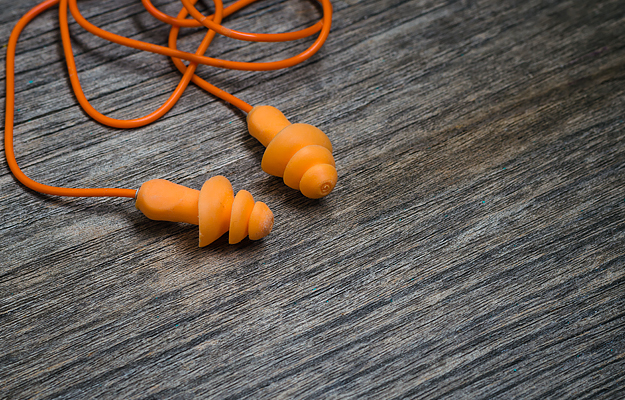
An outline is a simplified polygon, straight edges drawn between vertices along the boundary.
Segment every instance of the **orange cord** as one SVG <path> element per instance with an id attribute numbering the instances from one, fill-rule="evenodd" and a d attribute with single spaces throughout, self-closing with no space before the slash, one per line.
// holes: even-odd
<path id="1" fill-rule="evenodd" d="M 5 135 L 5 153 L 8 164 L 15 177 L 26 186 L 33 190 L 46 194 L 75 197 L 122 197 L 135 198 L 137 191 L 133 189 L 95 188 L 68 188 L 51 186 L 39 183 L 26 176 L 18 166 L 13 149 L 15 57 L 18 38 L 24 28 L 41 13 L 59 3 L 59 21 L 63 48 L 72 88 L 80 105 L 92 118 L 101 123 L 116 128 L 134 128 L 144 126 L 157 120 L 173 107 L 191 82 L 219 98 L 232 104 L 246 113 L 252 110 L 252 106 L 240 99 L 218 88 L 197 76 L 195 72 L 199 64 L 228 69 L 258 71 L 276 70 L 293 66 L 306 60 L 318 51 L 324 43 L 330 31 L 332 12 L 331 0 L 319 0 L 323 10 L 322 20 L 307 28 L 292 32 L 272 34 L 246 33 L 229 29 L 221 25 L 221 20 L 257 0 L 240 0 L 224 9 L 222 0 L 213 0 L 215 7 L 215 14 L 208 16 L 203 15 L 193 6 L 197 0 L 181 0 L 183 7 L 175 18 L 163 13 L 154 7 L 149 0 L 142 0 L 143 5 L 150 14 L 161 21 L 171 25 L 168 47 L 161 46 L 124 37 L 106 31 L 90 23 L 80 14 L 75 0 L 46 0 L 33 8 L 20 19 L 12 31 L 7 48 Z M 136 119 L 124 120 L 115 119 L 101 114 L 90 104 L 81 87 L 76 68 L 69 33 L 67 12 L 68 8 L 78 24 L 89 32 L 106 40 L 129 47 L 171 57 L 174 64 L 182 74 L 182 78 L 168 99 L 152 113 Z M 302 39 L 318 32 L 319 36 L 309 48 L 297 55 L 283 60 L 268 62 L 241 62 L 218 59 L 204 56 L 216 33 L 232 38 L 246 41 L 267 42 L 278 42 Z M 176 44 L 180 27 L 202 27 L 209 28 L 195 54 L 178 50 Z M 189 60 L 189 66 L 185 65 L 181 60 Z M 186 19 L 189 14 L 194 19 Z"/>

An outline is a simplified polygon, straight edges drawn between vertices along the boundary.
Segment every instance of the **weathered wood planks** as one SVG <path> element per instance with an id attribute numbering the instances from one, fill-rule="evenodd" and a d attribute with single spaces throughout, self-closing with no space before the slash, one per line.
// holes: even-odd
<path id="1" fill-rule="evenodd" d="M 388 398 L 620 398 L 624 396 L 625 306 L 625 1 L 346 0 L 333 2 L 335 13 L 331 35 L 323 49 L 306 63 L 283 71 L 257 73 L 200 68 L 200 76 L 253 104 L 272 104 L 295 122 L 313 123 L 328 133 L 334 145 L 340 180 L 333 194 L 321 201 L 308 200 L 259 169 L 263 147 L 246 133 L 243 114 L 192 86 L 164 119 L 144 128 L 122 132 L 91 121 L 73 99 L 61 54 L 55 11 L 48 12 L 27 28 L 18 46 L 16 148 L 19 164 L 33 178 L 53 185 L 137 187 L 150 178 L 165 178 L 197 189 L 211 175 L 221 174 L 271 207 L 277 220 L 273 233 L 263 241 L 230 246 L 224 238 L 207 248 L 197 249 L 197 227 L 146 220 L 128 199 L 65 199 L 39 195 L 16 183 L 3 160 L 0 177 L 0 398 Z M 98 110 L 118 118 L 132 118 L 157 108 L 180 79 L 170 60 L 109 44 L 71 25 L 78 68 L 86 93 Z M 99 1 L 79 1 L 82 13 L 94 24 L 127 36 L 164 45 L 169 30 L 147 14 L 137 0 Z M 312 1 L 261 1 L 225 21 L 229 28 L 260 32 L 278 32 L 306 27 L 320 16 Z M 302 50 L 310 41 L 293 44 L 246 44 L 218 37 L 209 51 L 212 56 L 243 60 L 276 60 Z M 0 37 L 5 43 L 16 20 L 35 3 L 3 1 L 0 16 Z M 185 29 L 179 47 L 191 51 L 203 33 Z M 154 2 L 172 15 L 178 11 L 178 1 Z M 4 51 L 0 75 L 4 94 Z"/>

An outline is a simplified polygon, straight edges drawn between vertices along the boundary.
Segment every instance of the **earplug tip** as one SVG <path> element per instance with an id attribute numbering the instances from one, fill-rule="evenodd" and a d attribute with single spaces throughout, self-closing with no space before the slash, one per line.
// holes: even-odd
<path id="1" fill-rule="evenodd" d="M 266 204 L 262 202 L 256 202 L 249 219 L 249 238 L 252 240 L 258 240 L 266 236 L 271 232 L 274 222 L 274 218 L 273 214 Z"/>
<path id="2" fill-rule="evenodd" d="M 329 164 L 319 164 L 312 167 L 304 173 L 300 182 L 299 188 L 303 195 L 312 199 L 319 199 L 329 194 L 334 188 L 337 182 L 337 173 L 335 167 Z"/>

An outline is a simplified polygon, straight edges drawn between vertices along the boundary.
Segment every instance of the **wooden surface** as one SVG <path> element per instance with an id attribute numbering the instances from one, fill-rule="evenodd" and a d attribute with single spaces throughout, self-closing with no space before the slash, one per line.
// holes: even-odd
<path id="1" fill-rule="evenodd" d="M 264 147 L 247 134 L 242 113 L 192 86 L 166 117 L 145 128 L 125 131 L 108 128 L 89 119 L 73 98 L 62 57 L 56 10 L 47 12 L 26 29 L 18 46 L 16 148 L 19 163 L 27 174 L 44 183 L 77 187 L 111 186 L 135 188 L 148 179 L 165 178 L 197 189 L 211 175 L 222 174 L 272 208 L 277 224 L 265 240 L 230 246 L 225 238 L 206 248 L 197 248 L 197 227 L 147 220 L 128 199 L 69 199 L 38 195 L 17 183 L 2 160 L 0 174 L 0 399 L 11 399 L 370 398 L 536 398 L 624 398 L 625 389 L 625 0 L 548 0 L 335 0 L 332 33 L 323 49 L 303 65 L 276 72 L 242 72 L 200 68 L 200 76 L 253 104 L 274 104 L 293 121 L 312 123 L 328 133 L 334 145 L 340 180 L 333 194 L 320 201 L 307 200 L 258 168 Z M 108 115 L 126 119 L 146 114 L 163 102 L 181 77 L 167 58 L 126 49 L 90 36 L 72 22 L 71 30 L 80 78 L 94 106 Z M 138 0 L 96 1 L 79 1 L 83 14 L 99 27 L 138 39 L 165 45 L 168 29 L 147 14 Z M 321 15 L 314 2 L 265 0 L 226 20 L 228 28 L 257 32 L 279 32 L 308 26 Z M 210 56 L 247 61 L 273 60 L 296 54 L 311 43 L 311 39 L 289 44 L 249 44 L 221 38 L 209 50 Z M 5 44 L 16 20 L 36 2 L 1 1 L 0 36 Z M 179 46 L 193 51 L 203 33 L 185 29 Z M 154 2 L 172 15 L 180 8 L 174 0 Z"/>

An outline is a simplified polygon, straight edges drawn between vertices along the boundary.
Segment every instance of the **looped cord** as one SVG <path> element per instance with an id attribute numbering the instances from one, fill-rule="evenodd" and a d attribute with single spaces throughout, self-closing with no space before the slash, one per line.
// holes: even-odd
<path id="1" fill-rule="evenodd" d="M 59 20 L 63 49 L 72 88 L 80 105 L 92 118 L 101 123 L 116 128 L 136 128 L 152 123 L 168 112 L 180 98 L 190 82 L 247 113 L 251 110 L 252 106 L 231 94 L 216 87 L 195 74 L 198 65 L 202 64 L 225 69 L 257 71 L 275 70 L 290 67 L 307 60 L 321 48 L 328 36 L 331 27 L 332 9 L 330 0 L 319 0 L 323 10 L 323 17 L 319 22 L 307 28 L 293 32 L 270 34 L 241 32 L 229 29 L 221 25 L 222 20 L 257 0 L 240 0 L 225 8 L 221 0 L 213 0 L 215 11 L 211 16 L 203 16 L 195 7 L 196 0 L 181 0 L 183 7 L 175 18 L 160 11 L 148 0 L 142 0 L 142 4 L 150 14 L 159 20 L 171 26 L 167 47 L 127 38 L 104 30 L 92 24 L 81 15 L 75 0 L 45 0 L 30 10 L 18 21 L 11 34 L 7 48 L 6 81 L 5 145 L 6 159 L 13 174 L 23 184 L 33 190 L 45 194 L 74 197 L 122 197 L 135 198 L 137 190 L 133 189 L 99 188 L 70 188 L 50 186 L 34 181 L 22 172 L 16 161 L 13 144 L 15 89 L 15 57 L 17 42 L 22 31 L 31 21 L 44 11 L 59 4 Z M 90 104 L 81 87 L 76 68 L 70 38 L 67 13 L 68 9 L 78 24 L 87 31 L 106 40 L 125 46 L 171 57 L 175 66 L 182 74 L 180 82 L 166 101 L 154 111 L 142 117 L 126 120 L 111 118 L 100 113 Z M 320 32 L 312 45 L 298 55 L 278 61 L 266 62 L 243 62 L 218 59 L 204 56 L 216 33 L 235 39 L 256 42 L 277 42 L 290 41 L 308 37 Z M 181 27 L 203 27 L 209 28 L 195 53 L 184 52 L 177 49 L 177 39 Z M 186 60 L 190 63 L 186 66 L 181 60 Z"/>

